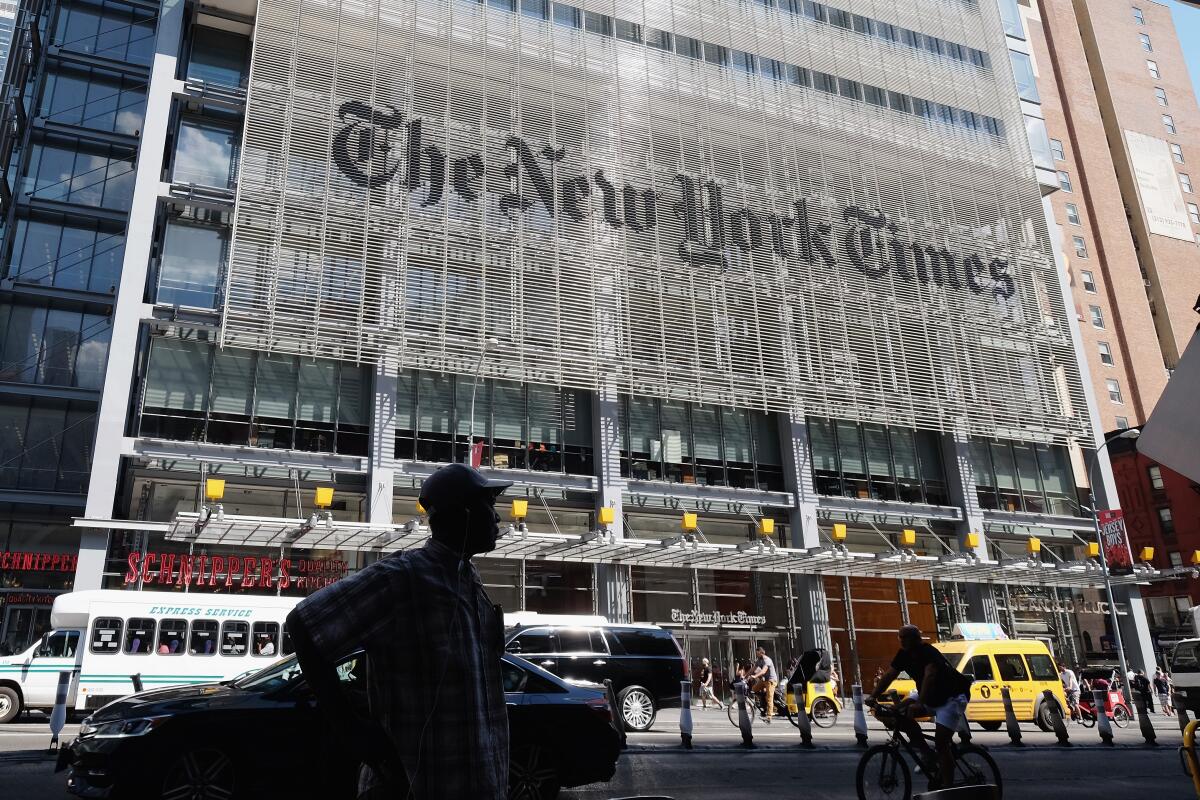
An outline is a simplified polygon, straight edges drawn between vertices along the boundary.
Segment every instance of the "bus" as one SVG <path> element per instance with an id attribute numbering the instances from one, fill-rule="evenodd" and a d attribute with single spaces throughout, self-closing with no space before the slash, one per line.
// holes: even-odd
<path id="1" fill-rule="evenodd" d="M 135 691 L 133 676 L 139 676 L 144 689 L 220 682 L 263 667 L 294 651 L 285 624 L 286 615 L 304 598 L 290 597 L 109 590 L 91 590 L 58 595 L 51 614 L 52 629 L 25 652 L 0 659 L 0 723 L 12 721 L 25 709 L 53 710 L 60 671 L 70 671 L 71 681 L 67 703 L 68 711 L 90 711 Z"/>

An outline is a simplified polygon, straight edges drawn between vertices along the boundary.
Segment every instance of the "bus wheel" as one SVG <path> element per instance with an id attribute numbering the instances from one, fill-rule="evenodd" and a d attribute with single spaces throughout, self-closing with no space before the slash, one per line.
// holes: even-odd
<path id="1" fill-rule="evenodd" d="M 8 723 L 13 720 L 19 715 L 22 706 L 20 697 L 16 690 L 6 686 L 0 686 L 0 724 Z"/>

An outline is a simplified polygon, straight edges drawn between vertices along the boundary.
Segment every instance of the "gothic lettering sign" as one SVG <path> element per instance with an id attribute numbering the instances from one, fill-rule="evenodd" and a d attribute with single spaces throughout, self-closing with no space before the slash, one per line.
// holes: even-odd
<path id="1" fill-rule="evenodd" d="M 730 612 L 705 612 L 697 610 L 689 610 L 671 609 L 671 623 L 699 626 L 743 625 L 756 626 L 762 626 L 766 624 L 766 616 L 751 614 L 744 611 Z"/>
<path id="2" fill-rule="evenodd" d="M 484 340 L 496 339 L 481 368 L 489 377 L 770 411 L 795 412 L 997 436 L 1066 442 L 1089 431 L 1082 384 L 1069 335 L 1070 320 L 1010 75 L 983 69 L 965 81 L 921 86 L 928 99 L 1001 120 L 1001 136 L 866 102 L 859 90 L 889 74 L 913 75 L 912 55 L 854 46 L 834 58 L 846 91 L 830 94 L 664 50 L 481 3 L 332 2 L 316 13 L 303 4 L 266 4 L 258 11 L 221 336 L 222 345 L 471 375 Z M 735 31 L 743 66 L 806 59 L 813 46 L 784 12 L 724 2 L 705 8 L 705 31 Z M 692 4 L 669 2 L 621 6 L 622 24 L 702 39 Z M 1002 32 L 978 15 L 965 16 L 964 40 L 986 45 L 995 64 L 1008 57 Z"/>

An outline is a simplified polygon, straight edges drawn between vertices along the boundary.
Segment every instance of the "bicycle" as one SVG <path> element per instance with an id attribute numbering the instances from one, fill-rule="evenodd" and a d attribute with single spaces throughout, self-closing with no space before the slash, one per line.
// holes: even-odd
<path id="1" fill-rule="evenodd" d="M 766 709 L 765 694 L 753 691 L 752 687 L 747 687 L 746 709 L 751 725 L 758 719 L 766 719 Z M 792 721 L 792 714 L 787 704 L 785 687 L 781 685 L 776 687 L 773 700 L 775 718 Z M 735 692 L 733 697 L 727 706 L 727 715 L 733 727 L 740 727 L 740 719 Z"/>
<path id="2" fill-rule="evenodd" d="M 860 800 L 912 800 L 912 773 L 904 753 L 932 780 L 938 775 L 937 761 L 926 765 L 912 743 L 908 741 L 896 720 L 901 714 L 902 704 L 898 702 L 875 704 L 875 714 L 892 732 L 888 743 L 871 747 L 860 759 L 856 776 L 856 788 Z M 955 771 L 949 786 L 993 784 L 997 786 L 997 797 L 1003 795 L 1000 772 L 994 760 L 984 748 L 973 744 L 952 743 Z M 933 750 L 934 737 L 922 734 Z"/>

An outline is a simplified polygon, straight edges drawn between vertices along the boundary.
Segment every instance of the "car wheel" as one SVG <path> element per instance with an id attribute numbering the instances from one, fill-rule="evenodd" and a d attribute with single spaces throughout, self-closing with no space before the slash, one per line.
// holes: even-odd
<path id="1" fill-rule="evenodd" d="M 0 724 L 8 723 L 13 720 L 19 715 L 22 706 L 20 697 L 14 689 L 7 687 L 0 687 Z"/>
<path id="2" fill-rule="evenodd" d="M 1037 715 L 1035 721 L 1037 725 L 1042 731 L 1047 732 L 1053 731 L 1054 714 L 1049 702 L 1043 702 L 1038 706 Z"/>
<path id="3" fill-rule="evenodd" d="M 983 730 L 994 732 L 1001 729 L 1003 722 L 996 720 L 991 720 L 987 721 L 982 721 L 978 723 Z"/>
<path id="4" fill-rule="evenodd" d="M 618 704 L 622 720 L 628 730 L 640 732 L 650 729 L 656 717 L 656 709 L 652 698 L 644 688 L 634 686 L 623 689 L 618 698 Z"/>
<path id="5" fill-rule="evenodd" d="M 514 748 L 510 756 L 508 787 L 508 800 L 551 800 L 559 795 L 560 783 L 555 760 L 546 749 L 538 745 L 525 745 Z"/>
<path id="6" fill-rule="evenodd" d="M 231 800 L 235 797 L 236 785 L 236 773 L 234 764 L 228 755 L 219 749 L 210 747 L 200 747 L 186 751 L 169 764 L 163 774 L 161 800 Z"/>

